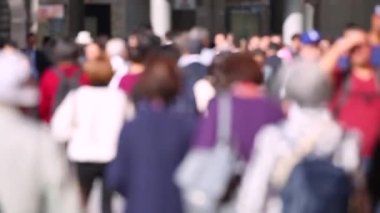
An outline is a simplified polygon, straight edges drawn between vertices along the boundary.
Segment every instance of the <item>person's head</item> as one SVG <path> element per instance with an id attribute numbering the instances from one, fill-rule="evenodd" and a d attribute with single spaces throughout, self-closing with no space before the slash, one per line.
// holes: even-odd
<path id="1" fill-rule="evenodd" d="M 281 35 L 272 35 L 270 39 L 271 41 L 271 45 L 272 43 L 276 44 L 281 47 L 283 44 L 283 43 Z"/>
<path id="2" fill-rule="evenodd" d="M 221 50 L 227 47 L 228 46 L 227 39 L 225 35 L 226 34 L 220 33 L 219 33 L 214 36 L 214 41 L 215 47 L 217 50 Z"/>
<path id="3" fill-rule="evenodd" d="M 248 50 L 251 51 L 255 50 L 256 49 L 260 48 L 260 37 L 258 36 L 252 36 L 249 41 L 248 46 Z"/>
<path id="4" fill-rule="evenodd" d="M 198 40 L 202 42 L 203 47 L 208 47 L 210 44 L 210 38 L 209 31 L 205 28 L 197 26 L 198 27 L 193 27 L 189 32 L 189 38 L 192 40 Z"/>
<path id="5" fill-rule="evenodd" d="M 95 60 L 87 62 L 84 64 L 83 68 L 89 78 L 91 85 L 98 86 L 107 86 L 111 80 L 113 76 L 114 73 L 111 65 L 108 59 L 106 58 L 99 58 Z"/>
<path id="6" fill-rule="evenodd" d="M 323 54 L 329 51 L 331 47 L 332 44 L 330 40 L 328 39 L 322 39 L 319 44 L 319 48 L 320 48 L 322 54 Z"/>
<path id="7" fill-rule="evenodd" d="M 271 42 L 271 37 L 266 35 L 262 37 L 260 41 L 260 49 L 264 51 L 268 50 L 269 45 Z"/>
<path id="8" fill-rule="evenodd" d="M 228 33 L 226 37 L 226 41 L 231 48 L 234 48 L 235 46 L 235 35 L 232 33 Z"/>
<path id="9" fill-rule="evenodd" d="M 213 80 L 214 87 L 219 90 L 221 89 L 225 89 L 229 86 L 225 75 L 224 70 L 225 63 L 227 58 L 231 56 L 232 53 L 228 52 L 224 52 L 215 56 L 211 65 L 208 70 L 209 76 L 211 76 Z"/>
<path id="10" fill-rule="evenodd" d="M 319 42 L 320 42 L 322 38 L 321 35 L 318 31 L 314 30 L 310 30 L 305 32 L 301 35 L 301 43 L 302 43 L 301 47 L 300 56 L 306 59 L 315 60 L 319 59 L 321 55 L 321 51 L 319 47 Z"/>
<path id="11" fill-rule="evenodd" d="M 18 47 L 17 43 L 13 41 L 10 39 L 4 38 L 0 38 L 0 50 L 5 50 L 5 49 L 13 51 L 18 49 Z"/>
<path id="12" fill-rule="evenodd" d="M 29 108 L 34 107 L 38 105 L 38 89 L 33 85 L 32 87 L 30 84 L 31 74 L 30 63 L 23 55 L 19 54 L 17 48 L 17 44 L 8 38 L 0 39 L 0 51 L 5 54 L 4 56 L 0 57 L 0 67 L 3 69 L 0 73 L 0 104 L 5 104 L 12 107 L 24 107 Z M 13 59 L 11 60 L 5 55 L 10 55 Z"/>
<path id="13" fill-rule="evenodd" d="M 202 45 L 200 41 L 198 40 L 189 40 L 187 43 L 186 47 L 187 51 L 185 51 L 189 54 L 200 54 L 202 50 Z"/>
<path id="14" fill-rule="evenodd" d="M 253 60 L 251 54 L 238 53 L 234 53 L 225 59 L 223 70 L 223 74 L 226 79 L 226 84 L 229 86 L 235 83 L 241 82 L 257 84 L 262 84 L 263 78 L 260 66 Z"/>
<path id="15" fill-rule="evenodd" d="M 308 60 L 301 59 L 297 59 L 284 66 L 280 71 L 276 79 L 276 83 L 279 87 L 279 91 L 281 98 L 288 101 L 293 102 L 302 107 L 311 108 L 317 108 L 321 107 L 326 106 L 331 97 L 332 87 L 330 80 L 326 73 L 322 71 L 318 63 Z"/>
<path id="16" fill-rule="evenodd" d="M 152 33 L 145 31 L 138 31 L 130 36 L 128 42 L 128 47 L 127 45 L 129 59 L 132 63 L 139 64 L 143 64 L 151 52 L 159 48 L 160 44 L 161 43 L 157 43 L 157 38 Z"/>
<path id="17" fill-rule="evenodd" d="M 166 105 L 173 101 L 180 91 L 181 85 L 181 77 L 175 61 L 168 57 L 158 54 L 154 54 L 147 59 L 146 64 L 146 69 L 141 78 L 135 89 L 135 97 L 136 101 L 145 100 L 152 102 L 160 102 L 166 104 Z"/>
<path id="18" fill-rule="evenodd" d="M 86 31 L 80 31 L 77 35 L 76 39 L 75 37 L 75 42 L 76 44 L 81 46 L 85 46 L 89 44 L 93 43 L 94 40 L 93 39 L 90 32 Z"/>
<path id="19" fill-rule="evenodd" d="M 371 47 L 368 40 L 367 41 L 361 44 L 354 47 L 349 51 L 350 63 L 350 64 L 353 68 L 358 67 L 366 67 L 370 66 L 371 62 Z"/>
<path id="20" fill-rule="evenodd" d="M 94 42 L 92 43 L 87 45 L 84 50 L 85 52 L 85 57 L 87 61 L 91 61 L 96 60 L 103 56 L 103 51 L 101 47 L 98 43 Z"/>
<path id="21" fill-rule="evenodd" d="M 55 64 L 68 63 L 76 64 L 79 56 L 79 49 L 77 45 L 73 42 L 69 40 L 65 39 L 60 39 L 62 40 L 58 40 L 54 48 L 53 49 L 53 57 Z"/>
<path id="22" fill-rule="evenodd" d="M 371 30 L 376 33 L 379 34 L 380 34 L 380 5 L 376 5 L 374 9 L 374 10 L 371 21 Z"/>
<path id="23" fill-rule="evenodd" d="M 352 31 L 358 30 L 362 30 L 362 29 L 358 24 L 351 22 L 349 23 L 347 23 L 344 28 L 343 31 L 342 36 L 347 36 L 347 34 L 348 34 Z"/>
<path id="24" fill-rule="evenodd" d="M 276 55 L 277 53 L 281 48 L 281 46 L 279 44 L 275 43 L 270 43 L 269 47 L 268 48 L 267 54 L 268 58 L 270 56 Z"/>
<path id="25" fill-rule="evenodd" d="M 300 50 L 301 46 L 301 36 L 300 34 L 296 34 L 292 36 L 291 41 L 291 47 L 294 51 L 298 52 Z"/>
<path id="26" fill-rule="evenodd" d="M 266 58 L 266 54 L 263 50 L 259 49 L 255 49 L 257 50 L 252 51 L 252 59 L 260 66 L 258 67 L 262 67 L 264 65 Z"/>
<path id="27" fill-rule="evenodd" d="M 120 38 L 114 38 L 110 40 L 109 40 L 106 45 L 106 52 L 108 56 L 109 57 L 113 57 L 118 56 L 124 58 L 128 57 L 127 56 L 127 53 L 126 44 L 125 40 L 124 40 Z"/>
<path id="28" fill-rule="evenodd" d="M 37 44 L 38 38 L 37 40 L 37 36 L 33 33 L 28 33 L 26 37 L 26 41 L 28 49 L 29 48 L 35 48 Z"/>

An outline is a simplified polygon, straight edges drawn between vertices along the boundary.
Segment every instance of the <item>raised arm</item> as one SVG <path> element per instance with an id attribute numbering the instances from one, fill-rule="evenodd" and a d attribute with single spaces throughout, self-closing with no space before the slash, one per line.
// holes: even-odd
<path id="1" fill-rule="evenodd" d="M 323 70 L 328 73 L 331 74 L 335 68 L 340 58 L 341 57 L 351 49 L 356 46 L 366 42 L 368 38 L 365 32 L 361 30 L 352 30 L 348 32 L 347 32 L 345 36 L 337 41 L 327 53 L 323 56 L 322 57 L 320 61 L 320 65 L 322 69 Z"/>

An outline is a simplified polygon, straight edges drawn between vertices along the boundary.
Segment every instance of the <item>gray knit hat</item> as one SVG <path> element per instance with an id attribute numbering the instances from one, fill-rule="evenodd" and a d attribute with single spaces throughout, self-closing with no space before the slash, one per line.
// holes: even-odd
<path id="1" fill-rule="evenodd" d="M 311 61 L 303 59 L 296 59 L 288 64 L 284 65 L 277 77 L 276 82 L 279 94 L 281 98 L 288 100 L 294 101 L 301 106 L 306 107 L 319 107 L 323 104 L 327 103 L 331 96 L 331 89 L 332 91 L 331 83 L 326 73 L 322 71 L 318 63 Z"/>

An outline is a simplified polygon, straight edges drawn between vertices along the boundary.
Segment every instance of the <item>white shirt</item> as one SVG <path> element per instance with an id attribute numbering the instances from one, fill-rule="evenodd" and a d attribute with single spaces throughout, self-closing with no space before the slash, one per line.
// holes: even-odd
<path id="1" fill-rule="evenodd" d="M 129 69 L 129 65 L 128 62 L 121 57 L 119 56 L 112 56 L 110 60 L 111 65 L 114 72 L 114 75 L 112 79 L 109 84 L 109 87 L 112 88 L 116 89 L 119 88 L 119 85 L 122 78 L 127 74 Z"/>
<path id="2" fill-rule="evenodd" d="M 199 79 L 195 84 L 193 88 L 193 90 L 197 107 L 198 111 L 202 113 L 206 112 L 207 109 L 210 101 L 215 97 L 216 93 L 215 89 L 210 82 L 206 79 Z"/>
<path id="3" fill-rule="evenodd" d="M 76 162 L 104 163 L 108 163 L 115 157 L 116 153 L 119 135 L 125 119 L 133 114 L 133 106 L 129 104 L 123 92 L 105 87 L 98 87 L 84 86 L 75 91 L 70 93 L 58 108 L 52 119 L 51 125 L 53 136 L 58 140 L 64 142 L 69 141 L 67 153 L 70 160 Z"/>

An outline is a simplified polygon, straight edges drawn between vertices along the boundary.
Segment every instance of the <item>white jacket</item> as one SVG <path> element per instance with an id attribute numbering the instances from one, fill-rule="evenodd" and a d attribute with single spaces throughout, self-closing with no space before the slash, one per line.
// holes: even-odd
<path id="1" fill-rule="evenodd" d="M 282 200 L 278 193 L 282 189 L 276 186 L 273 176 L 278 162 L 282 159 L 287 159 L 295 154 L 295 149 L 299 150 L 300 147 L 310 150 L 312 152 L 305 152 L 317 157 L 324 157 L 333 155 L 333 163 L 347 172 L 354 172 L 358 167 L 360 162 L 359 155 L 359 137 L 355 134 L 349 134 L 351 137 L 343 137 L 346 135 L 341 127 L 334 121 L 332 116 L 327 109 L 301 109 L 296 106 L 292 106 L 289 112 L 287 120 L 280 126 L 271 125 L 264 128 L 258 133 L 253 150 L 252 158 L 247 167 L 240 190 L 237 203 L 238 213 L 278 213 L 282 212 Z M 318 137 L 314 146 L 305 146 L 299 145 L 305 140 L 301 140 L 315 133 Z M 284 168 L 283 163 L 280 168 Z"/>
<path id="2" fill-rule="evenodd" d="M 70 160 L 76 162 L 104 163 L 108 163 L 115 157 L 116 153 L 119 135 L 125 119 L 133 114 L 133 108 L 132 104 L 128 104 L 127 98 L 123 92 L 105 87 L 100 87 L 84 86 L 68 94 L 56 111 L 51 122 L 51 127 L 53 135 L 56 139 L 62 142 L 69 142 L 67 153 Z"/>

